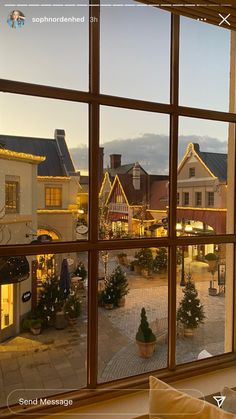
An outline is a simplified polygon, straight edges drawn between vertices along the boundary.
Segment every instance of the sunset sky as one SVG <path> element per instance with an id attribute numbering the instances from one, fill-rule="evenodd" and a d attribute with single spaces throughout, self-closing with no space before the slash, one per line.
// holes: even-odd
<path id="1" fill-rule="evenodd" d="M 81 90 L 88 90 L 88 7 L 20 7 L 26 18 L 25 26 L 20 29 L 10 29 L 6 22 L 8 15 L 12 8 L 1 5 L 0 45 L 2 53 L 1 60 L 0 76 L 4 78 Z M 169 98 L 169 70 L 170 14 L 151 7 L 101 7 L 101 89 L 103 93 L 167 103 Z M 180 96 L 180 103 L 184 105 L 209 108 L 216 110 L 227 111 L 229 98 L 229 63 L 230 31 L 186 18 L 181 18 Z M 2 93 L 0 97 L 0 133 L 5 134 L 52 138 L 55 128 L 65 129 L 68 146 L 73 148 L 87 144 L 88 134 L 88 120 L 87 105 L 52 100 L 11 95 Z M 102 144 L 116 140 L 141 138 L 147 135 L 169 135 L 169 116 L 127 110 L 102 107 L 101 112 L 101 140 Z M 180 135 L 210 136 L 221 141 L 227 141 L 227 124 L 186 119 L 180 121 Z M 85 23 L 56 23 L 32 24 L 32 18 L 44 16 L 85 17 Z"/>

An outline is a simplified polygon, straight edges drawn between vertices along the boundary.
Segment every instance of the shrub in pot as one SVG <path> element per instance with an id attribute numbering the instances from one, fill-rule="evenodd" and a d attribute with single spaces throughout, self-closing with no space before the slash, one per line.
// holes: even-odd
<path id="1" fill-rule="evenodd" d="M 64 311 L 70 323 L 75 323 L 81 312 L 81 303 L 79 299 L 76 295 L 77 294 L 72 294 L 74 295 L 69 295 L 69 296 L 66 301 L 64 307 Z"/>
<path id="2" fill-rule="evenodd" d="M 153 268 L 154 272 L 165 272 L 167 269 L 168 259 L 167 250 L 165 247 L 161 247 L 156 251 L 156 255 L 153 261 Z"/>
<path id="3" fill-rule="evenodd" d="M 193 283 L 190 276 L 183 290 L 184 295 L 182 299 L 179 304 L 179 307 L 177 313 L 177 320 L 183 325 L 184 329 L 184 336 L 192 336 L 195 328 L 196 330 L 202 322 L 203 324 L 205 316 L 203 307 L 198 297 L 198 293 L 195 286 L 194 281 Z"/>
<path id="4" fill-rule="evenodd" d="M 137 261 L 137 263 L 141 269 L 142 273 L 146 276 L 151 275 L 153 268 L 153 257 L 151 249 L 147 248 L 143 248 L 138 252 L 136 252 L 135 257 L 135 258 Z"/>
<path id="5" fill-rule="evenodd" d="M 128 294 L 129 290 L 128 285 L 128 281 L 126 275 L 122 270 L 120 266 L 118 265 L 114 270 L 110 276 L 109 281 L 110 286 L 113 291 L 113 300 L 114 306 L 119 307 L 123 306 L 125 303 L 125 296 Z"/>
<path id="6" fill-rule="evenodd" d="M 141 319 L 140 324 L 138 330 L 136 334 L 136 342 L 138 346 L 139 352 L 139 356 L 143 358 L 150 358 L 153 354 L 155 350 L 156 346 L 156 337 L 149 325 L 146 314 L 146 311 L 144 307 L 143 307 L 141 311 Z"/>
<path id="7" fill-rule="evenodd" d="M 120 264 L 127 265 L 128 263 L 127 254 L 124 252 L 122 252 L 118 254 L 118 260 Z"/>
<path id="8" fill-rule="evenodd" d="M 39 335 L 41 333 L 42 327 L 42 323 L 40 319 L 33 319 L 31 320 L 30 321 L 30 330 L 33 335 Z"/>

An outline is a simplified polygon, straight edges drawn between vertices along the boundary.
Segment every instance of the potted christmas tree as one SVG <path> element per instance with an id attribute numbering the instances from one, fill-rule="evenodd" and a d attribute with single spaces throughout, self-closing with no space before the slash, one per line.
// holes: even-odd
<path id="1" fill-rule="evenodd" d="M 142 274 L 145 276 L 150 276 L 152 272 L 153 268 L 153 258 L 151 249 L 147 248 L 144 248 L 135 254 L 135 258 L 138 262 L 139 267 L 140 266 Z"/>
<path id="2" fill-rule="evenodd" d="M 128 264 L 127 254 L 124 252 L 120 252 L 122 253 L 119 253 L 117 257 L 118 257 L 118 260 L 119 264 L 125 265 L 129 265 Z"/>
<path id="3" fill-rule="evenodd" d="M 113 290 L 114 298 L 114 306 L 121 307 L 125 305 L 125 296 L 128 294 L 129 290 L 128 285 L 128 281 L 126 275 L 122 270 L 120 266 L 118 265 L 115 269 L 110 276 L 109 281 L 112 286 Z"/>
<path id="4" fill-rule="evenodd" d="M 193 336 L 194 329 L 198 328 L 201 323 L 203 323 L 205 316 L 202 304 L 201 305 L 200 300 L 198 297 L 198 293 L 195 287 L 195 284 L 192 282 L 190 274 L 189 277 L 184 289 L 183 288 L 184 295 L 182 300 L 179 304 L 179 307 L 177 313 L 177 320 L 183 325 L 184 329 L 184 336 Z"/>
<path id="5" fill-rule="evenodd" d="M 138 346 L 139 352 L 139 356 L 143 358 L 150 358 L 153 354 L 155 350 L 156 344 L 156 337 L 152 330 L 149 326 L 149 324 L 147 320 L 146 311 L 144 307 L 143 307 L 141 311 L 141 320 L 136 337 L 136 342 Z"/>
<path id="6" fill-rule="evenodd" d="M 153 261 L 153 270 L 156 272 L 166 272 L 167 268 L 168 259 L 167 250 L 165 247 L 160 247 L 156 252 L 156 256 Z"/>
<path id="7" fill-rule="evenodd" d="M 214 275 L 217 269 L 218 258 L 216 254 L 214 253 L 207 253 L 209 254 L 205 255 L 205 259 L 207 262 L 209 267 L 208 270 L 211 274 L 212 275 L 212 279 L 210 282 L 210 286 L 208 290 L 209 295 L 214 296 L 218 295 L 217 294 L 217 288 L 214 287 Z"/>
<path id="8" fill-rule="evenodd" d="M 65 298 L 65 294 L 60 287 L 59 281 L 56 276 L 48 276 L 44 282 L 43 282 L 41 290 L 37 307 L 37 311 L 42 322 L 44 326 L 51 326 L 55 324 L 56 314 L 62 310 L 64 304 Z"/>
<path id="9" fill-rule="evenodd" d="M 81 303 L 77 295 L 75 293 L 70 295 L 69 296 L 66 301 L 64 307 L 64 311 L 66 315 L 68 318 L 70 324 L 76 324 L 77 319 L 79 316 L 81 312 Z"/>

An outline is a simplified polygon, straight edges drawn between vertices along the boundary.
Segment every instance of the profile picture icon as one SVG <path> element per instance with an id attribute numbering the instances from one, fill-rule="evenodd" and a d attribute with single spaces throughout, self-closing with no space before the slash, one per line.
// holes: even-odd
<path id="1" fill-rule="evenodd" d="M 11 12 L 10 13 L 7 20 L 8 26 L 13 29 L 21 28 L 24 26 L 25 20 L 25 16 L 20 10 L 16 10 L 16 9 Z"/>

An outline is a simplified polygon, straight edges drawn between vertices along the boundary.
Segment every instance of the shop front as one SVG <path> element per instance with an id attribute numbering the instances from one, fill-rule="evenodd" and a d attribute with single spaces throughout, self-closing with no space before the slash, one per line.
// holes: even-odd
<path id="1" fill-rule="evenodd" d="M 18 326 L 17 313 L 19 314 L 19 310 L 20 302 L 18 296 L 19 283 L 29 278 L 29 264 L 26 257 L 23 256 L 17 257 L 1 257 L 0 260 L 0 343 L 11 337 L 16 335 Z"/>

